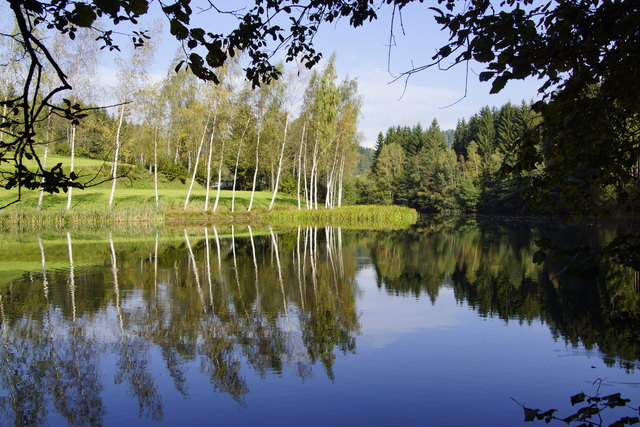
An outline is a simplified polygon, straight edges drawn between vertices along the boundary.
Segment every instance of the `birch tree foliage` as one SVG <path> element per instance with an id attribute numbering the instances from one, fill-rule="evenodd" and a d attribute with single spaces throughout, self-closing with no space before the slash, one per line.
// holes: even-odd
<path id="1" fill-rule="evenodd" d="M 135 98 L 140 95 L 148 81 L 148 69 L 153 59 L 156 43 L 150 41 L 138 48 L 131 48 L 126 59 L 121 57 L 117 59 L 118 71 L 118 84 L 114 89 L 119 105 L 118 121 L 115 138 L 114 154 L 112 168 L 112 187 L 109 202 L 109 208 L 112 208 L 117 181 L 118 174 L 117 170 L 122 140 L 121 139 L 122 124 L 126 117 L 132 116 L 136 111 L 135 107 L 126 104 L 135 103 Z"/>
<path id="2" fill-rule="evenodd" d="M 168 128 L 168 140 L 172 141 L 173 145 L 167 145 L 167 156 L 171 157 L 173 163 L 179 163 L 187 168 L 188 162 L 188 153 L 195 150 L 193 142 L 190 137 L 192 124 L 201 119 L 204 109 L 197 97 L 200 87 L 200 83 L 193 74 L 182 70 L 176 73 L 170 72 L 164 81 L 163 96 L 166 100 L 166 108 L 169 119 Z"/>

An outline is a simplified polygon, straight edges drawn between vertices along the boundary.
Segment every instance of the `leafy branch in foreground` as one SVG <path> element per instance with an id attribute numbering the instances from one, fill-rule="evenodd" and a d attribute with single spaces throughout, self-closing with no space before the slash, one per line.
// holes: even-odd
<path id="1" fill-rule="evenodd" d="M 565 417 L 561 417 L 554 415 L 559 411 L 555 409 L 544 410 L 529 408 L 512 397 L 513 401 L 524 409 L 524 422 L 542 421 L 543 420 L 547 423 L 554 421 L 561 421 L 569 425 L 576 424 L 580 427 L 585 426 L 601 426 L 606 425 L 603 419 L 603 412 L 612 410 L 616 408 L 627 408 L 632 410 L 637 413 L 640 413 L 640 409 L 629 405 L 630 399 L 623 398 L 620 393 L 616 393 L 604 396 L 600 396 L 600 388 L 604 379 L 598 378 L 593 384 L 598 384 L 594 395 L 588 395 L 583 392 L 571 396 L 571 406 L 582 404 L 575 412 Z M 625 416 L 608 425 L 611 427 L 618 427 L 637 424 L 640 420 L 639 416 Z"/>

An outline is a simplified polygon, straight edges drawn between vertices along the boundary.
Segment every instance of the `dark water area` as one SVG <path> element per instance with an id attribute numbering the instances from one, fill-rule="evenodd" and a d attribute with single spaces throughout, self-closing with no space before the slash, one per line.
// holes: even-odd
<path id="1" fill-rule="evenodd" d="M 586 280 L 564 274 L 562 262 L 532 263 L 536 239 L 551 235 L 567 245 L 606 242 L 619 232 L 620 225 L 569 227 L 550 220 L 471 218 L 443 220 L 429 219 L 412 229 L 401 231 L 362 231 L 328 228 L 255 229 L 244 226 L 144 232 L 20 234 L 0 235 L 3 258 L 0 262 L 0 425 L 362 425 L 511 426 L 524 424 L 523 410 L 511 398 L 537 409 L 557 408 L 562 415 L 572 413 L 569 397 L 581 391 L 603 395 L 620 392 L 637 407 L 640 403 L 640 290 L 635 272 L 616 265 L 600 265 L 599 273 Z M 610 421 L 635 412 L 625 409 L 610 415 Z"/>

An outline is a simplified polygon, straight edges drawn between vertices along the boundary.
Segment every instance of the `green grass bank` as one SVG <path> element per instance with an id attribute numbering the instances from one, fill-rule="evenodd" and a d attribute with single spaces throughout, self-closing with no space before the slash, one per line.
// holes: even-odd
<path id="1" fill-rule="evenodd" d="M 177 224 L 224 223 L 284 226 L 321 226 L 330 225 L 354 228 L 374 229 L 405 228 L 416 222 L 418 215 L 413 209 L 395 206 L 347 206 L 331 209 L 297 209 L 297 198 L 283 193 L 278 194 L 273 210 L 268 210 L 272 195 L 270 191 L 256 191 L 252 208 L 248 211 L 251 195 L 251 191 L 236 191 L 234 200 L 231 190 L 221 190 L 219 196 L 216 189 L 209 189 L 209 208 L 205 211 L 206 188 L 195 182 L 186 210 L 184 206 L 188 188 L 188 182 L 160 180 L 158 186 L 159 208 L 156 207 L 153 176 L 148 170 L 130 167 L 127 177 L 118 179 L 113 206 L 110 210 L 108 204 L 112 183 L 108 181 L 85 189 L 72 189 L 71 209 L 67 210 L 67 193 L 44 194 L 42 208 L 38 208 L 39 191 L 23 191 L 21 201 L 0 210 L 0 230 L 20 229 L 28 230 L 111 227 L 115 224 L 138 227 L 151 224 Z M 111 165 L 97 160 L 79 158 L 75 160 L 77 173 L 86 178 L 100 176 Z M 17 191 L 0 191 L 0 206 L 6 206 L 17 198 Z M 50 157 L 49 162 L 68 164 L 68 157 Z M 218 206 L 216 212 L 211 211 L 218 195 Z"/>

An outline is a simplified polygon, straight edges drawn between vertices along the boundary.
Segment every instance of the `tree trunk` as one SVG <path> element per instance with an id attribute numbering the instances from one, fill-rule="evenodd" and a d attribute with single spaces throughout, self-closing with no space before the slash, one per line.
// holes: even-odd
<path id="1" fill-rule="evenodd" d="M 239 145 L 235 163 L 234 173 L 233 180 L 232 196 L 231 205 L 231 212 L 233 213 L 235 210 L 235 195 L 237 178 L 237 174 L 239 159 L 241 149 L 241 145 Z"/>
<path id="2" fill-rule="evenodd" d="M 297 183 L 297 196 L 298 210 L 302 209 L 301 208 L 301 203 L 300 199 L 301 187 L 302 165 L 302 152 L 304 139 L 306 128 L 306 122 L 304 122 L 303 127 L 300 145 L 298 156 L 298 160 Z"/>
<path id="3" fill-rule="evenodd" d="M 47 124 L 46 141 L 44 149 L 42 167 L 44 169 L 46 169 L 47 158 L 50 139 L 51 117 L 51 106 L 49 109 L 49 114 L 47 120 Z M 44 189 L 41 189 L 38 199 L 37 208 L 41 209 L 44 193 Z M 41 186 L 45 181 L 44 176 L 41 180 Z M 6 110 L 6 105 L 2 108 Z M 4 123 L 4 116 L 3 121 Z M 6 101 L 6 96 L 5 99 Z"/>
<path id="4" fill-rule="evenodd" d="M 310 205 L 312 210 L 314 207 L 314 195 L 315 197 L 315 202 L 317 206 L 317 202 L 317 154 L 319 141 L 318 134 L 316 136 L 312 158 L 312 168 L 310 178 Z"/>
<path id="5" fill-rule="evenodd" d="M 70 143 L 70 175 L 74 170 L 75 145 L 75 136 L 76 126 L 72 124 L 71 128 L 70 139 L 69 137 Z M 66 210 L 70 210 L 71 206 L 72 194 L 72 188 L 71 185 L 68 189 L 68 197 L 67 201 Z"/>
<path id="6" fill-rule="evenodd" d="M 213 123 L 211 126 L 211 136 L 209 139 L 209 154 L 207 157 L 207 188 L 206 193 L 204 199 L 204 210 L 209 209 L 209 189 L 211 186 L 211 156 L 213 153 L 213 132 L 216 127 L 216 120 L 218 116 L 216 114 L 213 118 Z M 222 147 L 220 150 L 220 169 L 218 173 L 218 195 L 220 195 L 220 174 L 222 170 L 222 154 L 224 151 L 224 140 L 222 143 Z M 216 195 L 216 207 L 218 204 L 218 197 Z M 215 212 L 216 208 L 214 206 L 213 211 Z"/>
<path id="7" fill-rule="evenodd" d="M 1 123 L 4 124 L 7 116 L 7 105 L 6 100 L 7 102 L 8 84 L 8 79 L 5 79 L 4 89 L 3 91 L 4 93 L 2 118 Z M 4 132 L 0 132 L 0 143 L 4 142 L 3 141 Z"/>
<path id="8" fill-rule="evenodd" d="M 330 208 L 331 192 L 333 173 L 333 166 L 331 171 L 327 172 L 327 181 L 325 197 L 325 208 Z"/>
<path id="9" fill-rule="evenodd" d="M 116 133 L 114 160 L 112 167 L 112 187 L 108 205 L 109 208 L 112 208 L 115 191 L 117 179 L 117 167 L 120 145 L 120 136 L 123 118 L 125 106 L 123 103 L 121 107 L 119 121 Z"/>
<path id="10" fill-rule="evenodd" d="M 343 153 L 341 161 L 340 173 L 339 182 L 337 206 L 341 208 L 342 200 L 343 186 L 344 172 L 345 158 L 345 154 Z"/>
<path id="11" fill-rule="evenodd" d="M 250 122 L 250 118 L 248 118 L 242 133 L 239 143 L 236 159 L 234 171 L 233 185 L 232 192 L 231 210 L 232 214 L 235 210 L 235 195 L 237 179 L 237 174 L 239 159 L 240 154 L 244 137 L 248 129 L 248 126 Z"/>
<path id="12" fill-rule="evenodd" d="M 303 171 L 304 188 L 306 209 L 309 209 L 309 200 L 310 196 L 309 189 L 307 183 L 307 147 L 305 143 L 304 150 Z"/>
<path id="13" fill-rule="evenodd" d="M 157 126 L 155 130 L 154 143 L 154 189 L 155 195 L 156 209 L 159 209 L 159 204 L 158 183 L 158 167 L 157 156 L 158 134 L 157 136 L 158 132 Z"/>
<path id="14" fill-rule="evenodd" d="M 285 119 L 284 133 L 283 140 L 281 147 L 280 155 L 279 160 L 278 167 L 276 175 L 275 184 L 271 201 L 268 210 L 272 210 L 277 194 L 281 172 L 284 153 L 285 146 L 286 142 L 288 127 L 288 114 L 286 114 Z"/>
<path id="15" fill-rule="evenodd" d="M 206 189 L 204 210 L 206 211 L 208 208 L 210 187 L 211 175 L 211 165 L 213 146 L 213 142 L 214 132 L 216 121 L 216 116 L 214 116 L 214 120 L 212 126 L 212 130 L 210 135 L 210 139 L 209 143 L 207 161 L 207 166 Z M 215 207 L 214 210 L 215 212 Z"/>
<path id="16" fill-rule="evenodd" d="M 319 143 L 319 138 L 316 134 L 316 140 L 314 145 L 314 149 L 313 156 L 311 177 L 312 181 L 311 186 L 312 184 L 311 199 L 311 207 L 316 210 L 318 206 L 318 164 L 317 155 Z"/>
<path id="17" fill-rule="evenodd" d="M 249 206 L 248 207 L 247 212 L 251 211 L 253 203 L 256 184 L 258 170 L 259 160 L 259 146 L 260 144 L 261 128 L 258 132 L 256 148 L 256 161 L 253 179 L 252 190 L 250 198 Z"/>
<path id="18" fill-rule="evenodd" d="M 333 206 L 332 200 L 333 194 L 334 179 L 337 160 L 337 148 L 336 151 L 333 163 L 330 172 L 327 173 L 327 184 L 325 200 L 325 208 L 332 208 Z"/>
<path id="19" fill-rule="evenodd" d="M 217 188 L 216 197 L 213 209 L 214 213 L 216 211 L 219 203 L 219 200 L 221 188 L 221 178 L 223 162 L 224 150 L 224 141 L 223 139 L 221 146 L 220 160 L 219 162 L 218 175 Z"/>
<path id="20" fill-rule="evenodd" d="M 191 181 L 185 201 L 184 206 L 184 210 L 186 210 L 188 205 L 192 189 L 194 184 L 199 160 L 206 133 L 208 126 L 209 118 L 207 118 L 199 146 L 197 152 L 196 158 Z"/>

